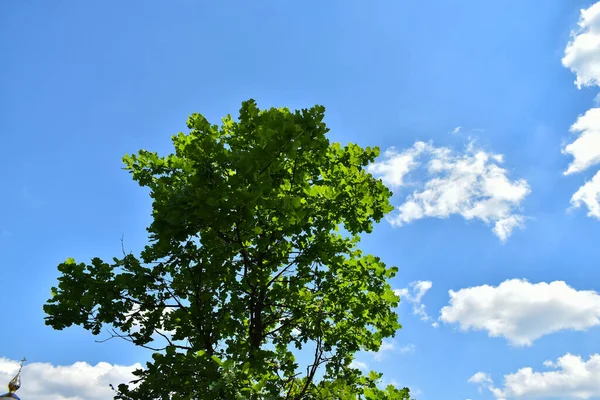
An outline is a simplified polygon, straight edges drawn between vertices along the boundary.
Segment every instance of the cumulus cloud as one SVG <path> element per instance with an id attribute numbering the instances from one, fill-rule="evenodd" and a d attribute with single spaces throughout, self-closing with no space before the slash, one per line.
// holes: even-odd
<path id="1" fill-rule="evenodd" d="M 412 303 L 413 314 L 419 316 L 423 321 L 427 321 L 431 320 L 430 316 L 426 313 L 425 306 L 422 302 L 423 295 L 432 288 L 432 281 L 416 281 L 410 283 L 408 288 L 396 289 L 393 292 L 402 299 Z"/>
<path id="2" fill-rule="evenodd" d="M 572 330 L 583 331 L 600 324 L 600 295 L 594 291 L 576 290 L 562 281 L 531 283 L 525 280 L 513 279 L 502 282 L 498 287 L 486 285 L 467 288 L 456 291 L 449 290 L 450 300 L 449 304 L 440 310 L 440 321 L 451 324 L 458 324 L 462 331 L 475 330 L 487 331 L 490 337 L 505 337 L 513 346 L 529 346 L 536 340 L 545 335 L 562 330 Z"/>
<path id="3" fill-rule="evenodd" d="M 583 115 L 579 117 L 575 123 L 570 128 L 571 133 L 579 135 L 576 140 L 564 147 L 563 154 L 571 155 L 573 160 L 564 173 L 566 175 L 584 171 L 594 165 L 600 163 L 600 108 L 592 108 Z"/>
<path id="4" fill-rule="evenodd" d="M 600 86 L 600 1 L 586 9 L 582 9 L 577 30 L 572 32 L 571 39 L 566 48 L 562 62 L 565 67 L 570 69 L 576 76 L 575 83 L 579 89 L 584 86 Z M 572 156 L 573 160 L 563 174 L 567 175 L 584 171 L 600 162 L 600 108 L 596 107 L 589 110 L 583 115 L 579 116 L 576 122 L 571 126 L 570 131 L 578 136 L 574 141 L 563 148 L 562 153 Z M 600 206 L 599 202 L 600 178 L 597 173 L 592 180 L 587 182 L 574 193 L 571 199 L 571 206 L 577 208 L 583 206 L 588 208 L 587 216 L 600 219 Z M 595 100 L 596 106 L 598 106 L 600 98 L 597 96 Z"/>
<path id="5" fill-rule="evenodd" d="M 595 218 L 600 220 L 600 171 L 598 171 L 594 177 L 579 188 L 571 197 L 571 205 L 575 208 L 580 208 L 583 204 L 588 208 L 587 216 Z"/>
<path id="6" fill-rule="evenodd" d="M 583 86 L 592 86 L 600 84 L 600 1 L 587 9 L 581 10 L 580 18 L 577 31 L 572 32 L 571 39 L 566 48 L 562 62 L 565 67 L 570 69 L 576 76 L 575 84 L 580 88 Z"/>
<path id="7" fill-rule="evenodd" d="M 487 374 L 479 372 L 472 376 L 469 381 L 491 391 L 497 399 L 540 398 L 579 399 L 587 399 L 600 397 L 600 354 L 592 354 L 586 362 L 579 355 L 565 354 L 555 362 L 547 361 L 543 363 L 545 367 L 555 369 L 551 371 L 537 372 L 530 367 L 521 368 L 516 372 L 504 376 L 504 388 L 495 388 L 491 377 Z"/>
<path id="8" fill-rule="evenodd" d="M 117 365 L 101 362 L 93 366 L 85 362 L 77 362 L 71 365 L 63 366 L 57 366 L 47 363 L 29 363 L 24 366 L 21 375 L 22 386 L 17 393 L 22 399 L 51 400 L 103 400 L 114 397 L 114 393 L 108 385 L 112 384 L 116 387 L 121 383 L 127 383 L 136 378 L 132 375 L 133 371 L 143 367 L 139 363 L 129 366 Z M 0 357 L 0 382 L 8 383 L 17 372 L 19 368 L 19 362 L 2 357 Z"/>
<path id="9" fill-rule="evenodd" d="M 367 171 L 379 177 L 384 183 L 392 188 L 398 188 L 404 184 L 404 177 L 412 170 L 416 168 L 419 164 L 416 159 L 422 153 L 428 150 L 429 146 L 422 142 L 417 142 L 413 147 L 402 151 L 398 151 L 392 146 L 384 152 L 383 160 L 372 164 L 367 167 Z"/>
<path id="10" fill-rule="evenodd" d="M 526 180 L 509 180 L 507 170 L 498 166 L 504 162 L 502 155 L 490 153 L 476 148 L 471 142 L 464 153 L 457 153 L 448 148 L 435 146 L 422 142 L 416 142 L 412 148 L 399 152 L 394 149 L 386 151 L 382 160 L 371 165 L 368 170 L 393 188 L 403 186 L 406 176 L 421 165 L 419 158 L 428 157 L 426 171 L 427 177 L 419 189 L 408 195 L 403 203 L 398 206 L 396 212 L 389 220 L 392 225 L 401 226 L 423 218 L 447 218 L 452 215 L 459 215 L 468 220 L 478 219 L 492 226 L 493 233 L 503 241 L 507 239 L 515 228 L 523 226 L 525 219 L 518 211 L 521 203 L 531 190 Z"/>

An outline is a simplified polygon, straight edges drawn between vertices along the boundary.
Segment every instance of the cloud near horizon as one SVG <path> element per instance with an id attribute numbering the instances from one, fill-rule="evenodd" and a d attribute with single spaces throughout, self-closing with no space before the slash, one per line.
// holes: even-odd
<path id="1" fill-rule="evenodd" d="M 101 362 L 95 365 L 91 365 L 86 362 L 76 362 L 70 365 L 61 366 L 48 363 L 35 362 L 26 364 L 23 368 L 21 375 L 22 387 L 16 392 L 22 399 L 49 400 L 105 400 L 113 397 L 115 392 L 108 386 L 112 383 L 115 388 L 121 383 L 127 383 L 136 378 L 132 373 L 136 369 L 142 368 L 142 364 L 137 363 L 130 366 L 125 366 Z M 0 382 L 8 383 L 18 371 L 20 363 L 0 356 Z"/>

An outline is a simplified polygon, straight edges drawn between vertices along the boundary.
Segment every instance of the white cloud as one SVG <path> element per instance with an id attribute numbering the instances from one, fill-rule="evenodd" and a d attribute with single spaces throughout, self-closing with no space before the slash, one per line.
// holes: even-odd
<path id="1" fill-rule="evenodd" d="M 149 312 L 150 311 L 140 311 L 141 307 L 138 305 L 134 305 L 130 311 L 125 315 L 127 318 L 132 317 L 133 319 L 133 323 L 129 333 L 133 333 L 141 331 L 141 326 L 146 324 Z M 161 325 L 163 325 L 173 317 L 172 313 L 176 310 L 170 307 L 167 307 L 163 309 L 161 320 Z M 175 330 L 161 329 L 156 329 L 156 332 L 170 337 L 175 334 Z M 154 334 L 153 339 L 158 337 Z"/>
<path id="2" fill-rule="evenodd" d="M 416 281 L 409 284 L 409 285 L 414 293 L 414 296 L 411 296 L 405 293 L 405 298 L 411 302 L 420 303 L 423 297 L 432 287 L 432 281 Z"/>
<path id="3" fill-rule="evenodd" d="M 579 356 L 566 354 L 554 362 L 545 361 L 544 366 L 555 369 L 555 371 L 537 372 L 530 367 L 521 368 L 515 373 L 504 375 L 504 388 L 495 388 L 489 375 L 479 372 L 469 379 L 469 382 L 477 384 L 491 391 L 497 399 L 540 398 L 576 399 L 587 399 L 600 397 L 600 354 L 593 354 L 586 362 Z"/>
<path id="4" fill-rule="evenodd" d="M 371 165 L 368 170 L 381 178 L 383 182 L 393 187 L 399 187 L 403 185 L 406 175 L 421 165 L 415 159 L 426 154 L 429 158 L 427 169 L 428 179 L 420 189 L 407 196 L 404 202 L 397 208 L 397 212 L 389 220 L 392 225 L 401 226 L 426 217 L 447 218 L 452 215 L 459 215 L 468 220 L 478 219 L 487 224 L 493 224 L 493 231 L 503 242 L 509 237 L 514 228 L 523 226 L 525 218 L 518 213 L 521 202 L 531 191 L 527 182 L 523 179 L 512 181 L 508 178 L 508 171 L 498 166 L 503 163 L 503 156 L 478 149 L 471 142 L 464 153 L 457 153 L 448 148 L 438 147 L 418 141 L 412 148 L 399 153 L 394 150 L 385 152 L 383 160 Z"/>
<path id="5" fill-rule="evenodd" d="M 424 321 L 428 321 L 431 319 L 427 313 L 426 314 L 425 305 L 421 303 L 423 297 L 426 293 L 432 286 L 432 281 L 416 281 L 410 283 L 408 288 L 396 289 L 394 291 L 396 295 L 400 296 L 401 300 L 405 300 L 413 304 L 413 314 L 417 315 Z M 411 290 L 413 294 L 410 294 Z"/>
<path id="6" fill-rule="evenodd" d="M 482 372 L 478 372 L 472 376 L 468 381 L 470 383 L 475 383 L 479 384 L 484 383 L 492 383 L 492 381 L 489 374 L 487 374 Z"/>
<path id="7" fill-rule="evenodd" d="M 506 400 L 504 394 L 501 390 L 494 387 L 494 383 L 489 374 L 481 372 L 476 372 L 473 376 L 469 378 L 467 382 L 475 384 L 479 386 L 479 392 L 481 393 L 483 389 L 487 389 L 493 393 L 495 397 L 499 398 L 501 400 Z"/>
<path id="8" fill-rule="evenodd" d="M 583 86 L 592 86 L 600 84 L 600 1 L 587 9 L 581 10 L 578 30 L 572 33 L 572 37 L 565 50 L 565 54 L 562 60 L 563 65 L 571 70 L 577 77 L 575 83 L 580 89 Z"/>
<path id="9" fill-rule="evenodd" d="M 573 208 L 578 208 L 584 205 L 588 208 L 587 216 L 595 218 L 600 220 L 600 171 L 598 171 L 592 179 L 580 187 L 572 196 L 570 201 Z"/>
<path id="10" fill-rule="evenodd" d="M 384 389 L 389 385 L 391 385 L 397 388 L 401 388 L 404 386 L 401 386 L 399 382 L 394 379 L 387 380 L 387 374 L 384 374 L 384 375 L 381 380 L 377 383 L 377 387 L 382 390 L 386 390 Z M 411 395 L 417 395 L 421 392 L 411 387 Z"/>
<path id="11" fill-rule="evenodd" d="M 563 154 L 573 155 L 573 160 L 564 174 L 567 175 L 583 171 L 596 164 L 600 163 L 600 108 L 592 108 L 583 115 L 578 117 L 577 121 L 571 126 L 570 131 L 575 134 L 580 133 L 576 140 L 564 147 Z"/>
<path id="12" fill-rule="evenodd" d="M 377 352 L 373 354 L 373 358 L 377 361 L 381 361 L 391 352 L 396 350 L 396 347 L 394 342 L 393 341 L 389 341 L 383 340 L 378 352 Z"/>
<path id="13" fill-rule="evenodd" d="M 426 313 L 425 306 L 424 304 L 414 304 L 413 307 L 413 313 L 421 318 L 422 321 L 428 321 L 430 318 L 428 314 Z"/>
<path id="14" fill-rule="evenodd" d="M 562 62 L 565 67 L 570 69 L 576 76 L 575 84 L 580 88 L 584 86 L 600 86 L 600 1 L 588 8 L 581 11 L 578 29 L 571 34 L 571 39 L 566 48 Z M 578 117 L 577 121 L 571 126 L 570 131 L 578 136 L 574 141 L 563 148 L 562 153 L 573 156 L 573 160 L 564 173 L 566 175 L 584 171 L 600 162 L 600 108 L 596 107 L 589 110 L 583 115 Z M 571 205 L 576 208 L 585 205 L 588 209 L 587 216 L 600 219 L 600 205 L 599 201 L 600 185 L 600 177 L 597 173 L 592 180 L 587 182 L 574 193 L 571 199 Z M 600 99 L 599 95 L 594 99 L 597 107 Z"/>
<path id="15" fill-rule="evenodd" d="M 411 354 L 415 352 L 416 348 L 415 344 L 409 344 L 402 346 L 398 346 L 396 342 L 392 340 L 383 340 L 381 345 L 379 351 L 374 353 L 368 352 L 373 355 L 373 360 L 380 362 L 390 354 Z"/>
<path id="16" fill-rule="evenodd" d="M 419 164 L 416 159 L 420 154 L 428 149 L 429 145 L 422 142 L 417 142 L 412 148 L 399 152 L 392 146 L 383 153 L 384 161 L 373 163 L 366 168 L 368 172 L 381 178 L 382 182 L 392 188 L 401 187 L 404 183 L 404 177 L 412 170 L 416 168 Z"/>
<path id="17" fill-rule="evenodd" d="M 524 222 L 525 218 L 520 215 L 512 215 L 505 218 L 501 219 L 496 222 L 492 231 L 504 242 L 511 234 L 513 229 L 517 228 L 521 228 L 524 226 Z"/>
<path id="18" fill-rule="evenodd" d="M 51 400 L 103 400 L 114 397 L 114 393 L 108 384 L 112 384 L 116 387 L 121 383 L 127 383 L 136 377 L 131 374 L 135 369 L 142 368 L 141 364 L 136 364 L 129 366 L 122 366 L 101 362 L 93 366 L 85 362 L 77 362 L 71 365 L 63 366 L 57 366 L 47 363 L 31 363 L 24 366 L 21 375 L 21 388 L 16 392 L 22 399 Z M 0 382 L 8 383 L 19 370 L 19 362 L 0 357 Z"/>
<path id="19" fill-rule="evenodd" d="M 353 360 L 350 364 L 350 368 L 360 369 L 360 370 L 364 371 L 368 371 L 368 365 L 365 363 L 357 360 Z"/>
<path id="20" fill-rule="evenodd" d="M 395 345 L 393 341 L 389 341 L 383 340 L 379 350 L 381 352 L 387 352 L 391 351 L 395 349 Z"/>
<path id="21" fill-rule="evenodd" d="M 485 285 L 462 289 L 456 292 L 449 290 L 450 304 L 440 310 L 440 320 L 446 323 L 457 323 L 463 331 L 474 330 L 487 330 L 490 337 L 504 337 L 514 346 L 528 346 L 542 336 L 562 330 L 573 330 L 582 331 L 600 324 L 600 295 L 594 291 L 576 290 L 561 281 L 533 284 L 524 280 L 514 279 L 505 281 L 496 287 Z"/>
<path id="22" fill-rule="evenodd" d="M 543 362 L 543 365 L 547 367 L 554 367 L 555 365 L 555 363 L 554 362 L 550 360 L 547 360 Z"/>
<path id="23" fill-rule="evenodd" d="M 399 348 L 398 351 L 402 354 L 407 354 L 414 353 L 416 349 L 416 346 L 413 344 L 409 344 Z"/>

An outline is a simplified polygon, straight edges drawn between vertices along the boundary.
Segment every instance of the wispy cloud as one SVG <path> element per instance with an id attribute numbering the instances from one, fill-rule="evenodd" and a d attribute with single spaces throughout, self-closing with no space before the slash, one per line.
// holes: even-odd
<path id="1" fill-rule="evenodd" d="M 403 346 L 399 346 L 394 340 L 383 340 L 380 348 L 378 352 L 372 353 L 373 357 L 375 361 L 379 362 L 385 359 L 391 354 L 411 354 L 415 352 L 416 348 L 415 344 L 408 344 Z"/>
<path id="2" fill-rule="evenodd" d="M 427 314 L 425 305 L 421 303 L 424 296 L 432 287 L 432 281 L 416 281 L 410 283 L 408 288 L 395 289 L 394 291 L 396 295 L 400 296 L 401 300 L 405 300 L 412 304 L 413 314 L 419 316 L 422 321 L 430 321 L 431 317 Z M 437 323 L 433 322 L 432 326 L 437 327 Z"/>
<path id="3" fill-rule="evenodd" d="M 350 368 L 352 368 L 359 369 L 363 371 L 368 371 L 368 365 L 364 362 L 356 360 L 353 360 L 350 364 Z"/>
<path id="4" fill-rule="evenodd" d="M 413 344 L 407 344 L 409 345 L 402 346 L 398 349 L 399 353 L 404 354 L 410 354 L 415 352 L 416 348 L 417 347 Z"/>
<path id="5" fill-rule="evenodd" d="M 23 187 L 22 188 L 22 196 L 26 203 L 34 207 L 39 207 L 43 204 L 43 200 L 38 196 L 32 193 L 30 188 L 25 186 Z"/>

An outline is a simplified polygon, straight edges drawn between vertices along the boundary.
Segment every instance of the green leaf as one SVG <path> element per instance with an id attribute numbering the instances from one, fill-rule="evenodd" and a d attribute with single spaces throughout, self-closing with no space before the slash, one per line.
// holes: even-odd
<path id="1" fill-rule="evenodd" d="M 129 335 L 134 345 L 166 349 L 153 353 L 152 360 L 136 373 L 137 385 L 119 385 L 117 398 L 132 400 L 195 399 L 277 399 L 288 396 L 294 399 L 409 399 L 409 389 L 376 388 L 382 375 L 372 371 L 367 377 L 348 366 L 358 350 L 378 350 L 383 338 L 392 337 L 400 327 L 395 311 L 398 301 L 388 282 L 399 270 L 359 251 L 360 236 L 368 233 L 393 208 L 389 201 L 392 192 L 363 168 L 376 158 L 379 150 L 329 142 L 322 106 L 292 111 L 285 108 L 260 110 L 253 99 L 242 103 L 238 118 L 224 117 L 221 126 L 213 125 L 201 114 L 192 114 L 187 121 L 188 132 L 172 136 L 173 152 L 165 156 L 146 150 L 122 157 L 125 167 L 135 182 L 148 189 L 152 200 L 152 223 L 148 226 L 149 242 L 140 255 L 126 254 L 106 262 L 98 258 L 78 264 L 71 258 L 57 266 L 61 274 L 44 307 L 46 324 L 60 330 L 76 324 L 97 335 L 106 324 Z M 292 350 L 320 343 L 330 359 L 321 366 L 317 379 L 303 372 L 319 359 L 300 366 Z"/>

